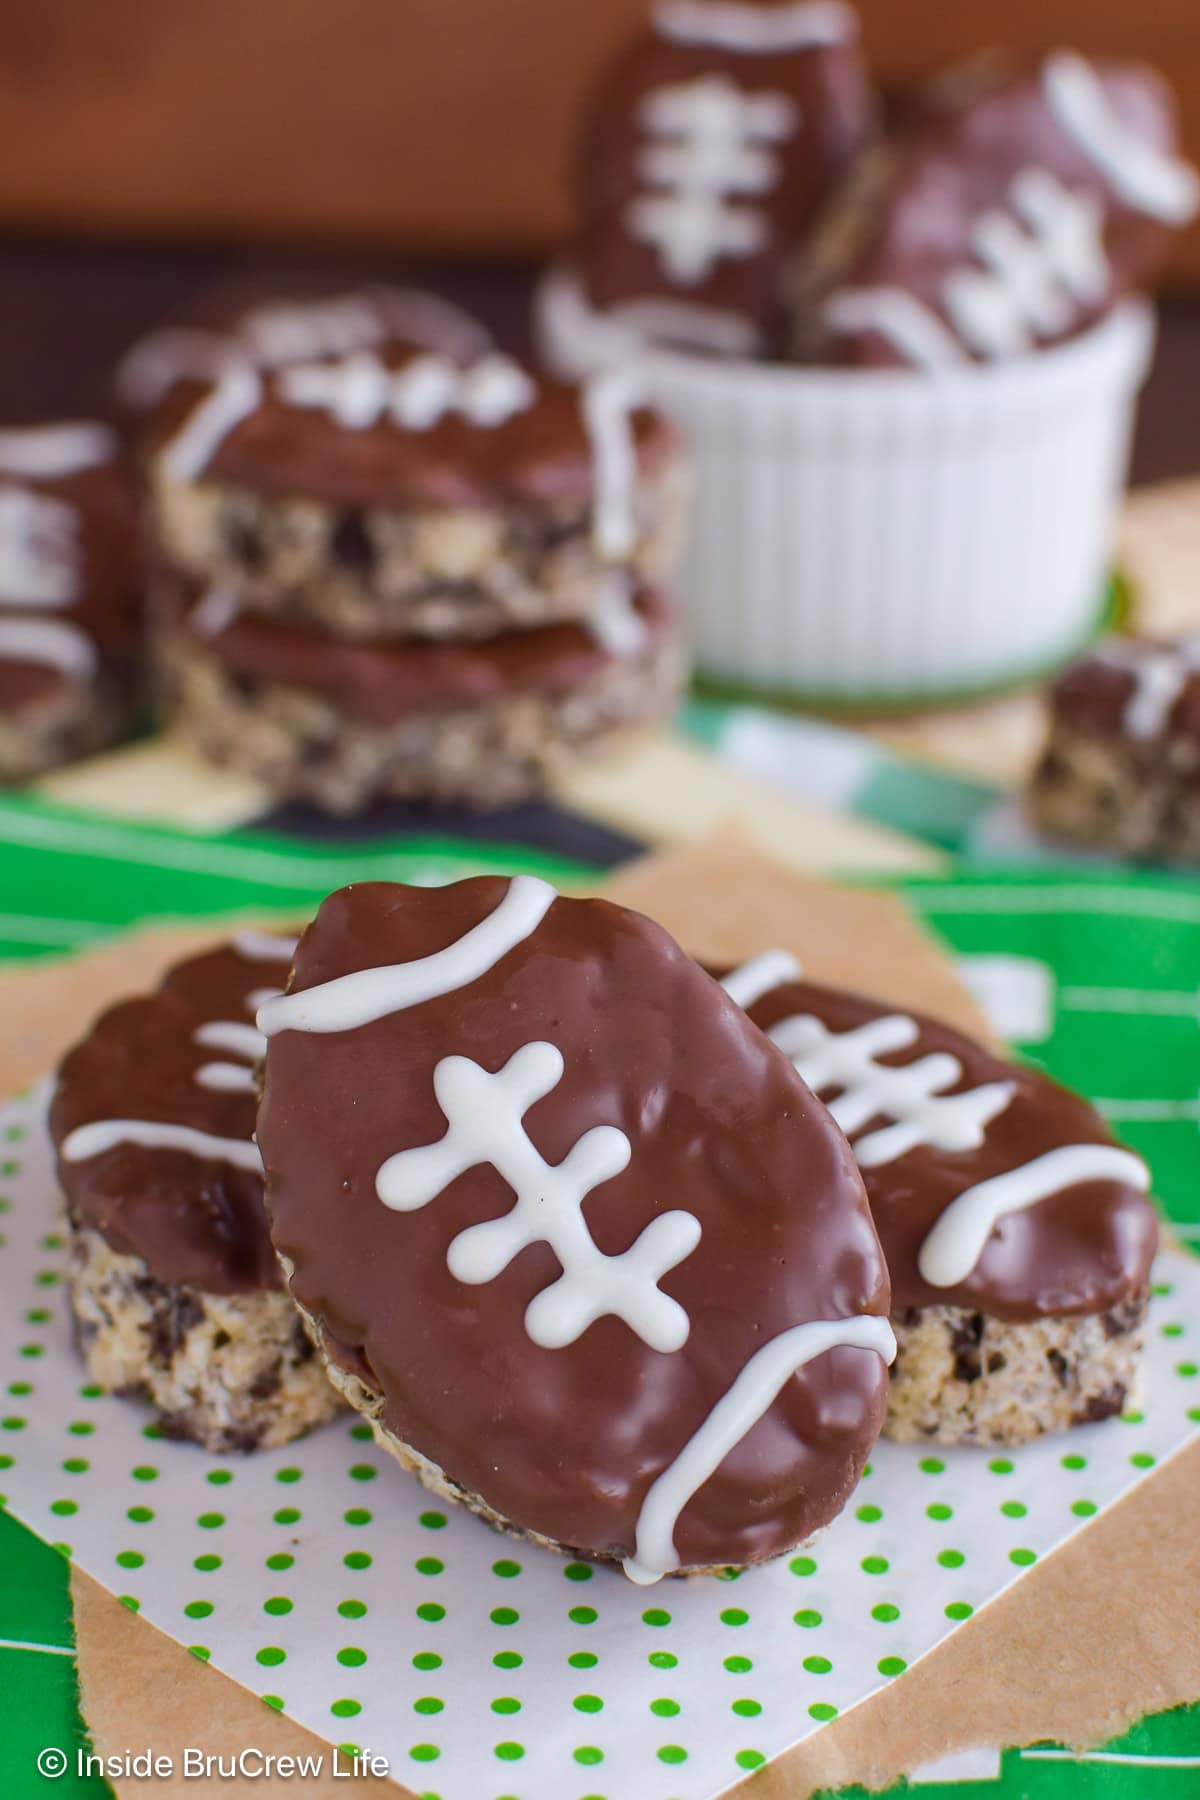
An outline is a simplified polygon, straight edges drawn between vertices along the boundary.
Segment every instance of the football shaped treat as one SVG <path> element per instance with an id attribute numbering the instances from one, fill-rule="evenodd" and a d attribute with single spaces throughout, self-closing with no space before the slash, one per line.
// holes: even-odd
<path id="1" fill-rule="evenodd" d="M 24 780 L 111 742 L 129 722 L 142 662 L 142 575 L 134 485 L 119 459 L 117 439 L 107 426 L 87 421 L 0 429 L 0 782 Z"/>
<path id="2" fill-rule="evenodd" d="M 397 331 L 368 346 L 341 350 L 318 344 L 310 356 L 264 365 L 241 346 L 209 378 L 173 382 L 153 423 L 149 466 L 159 550 L 176 573 L 233 590 L 241 610 L 274 615 L 342 639 L 475 638 L 590 616 L 616 573 L 662 569 L 675 549 L 683 507 L 682 453 L 674 432 L 616 379 L 579 387 L 548 381 L 491 348 L 428 349 Z"/>
<path id="3" fill-rule="evenodd" d="M 1151 280 L 1163 257 L 1170 233 L 1193 217 L 1200 194 L 1195 171 L 1177 159 L 1171 94 L 1159 76 L 1142 66 L 1091 62 L 1072 51 L 1048 55 L 1034 68 L 992 79 L 948 81 L 891 148 L 888 173 L 860 223 L 863 236 L 823 314 L 836 358 L 849 363 L 941 368 L 973 360 L 996 361 L 1074 336 Z"/>
<path id="4" fill-rule="evenodd" d="M 350 641 L 239 610 L 229 591 L 217 586 L 198 599 L 177 593 L 175 622 L 166 660 L 174 686 L 176 726 L 211 762 L 249 772 L 277 795 L 350 814 L 380 796 L 492 807 L 521 802 L 540 790 L 551 773 L 581 754 L 595 754 L 618 730 L 667 718 L 676 706 L 684 675 L 672 609 L 660 590 L 617 579 L 586 622 L 569 622 L 477 640 Z"/>
<path id="5" fill-rule="evenodd" d="M 857 19 L 850 6 L 827 0 L 657 0 L 647 31 L 629 50 L 598 95 L 580 159 L 577 271 L 585 303 L 650 339 L 742 356 L 769 348 L 781 322 L 783 272 L 869 128 L 873 108 L 857 46 Z"/>
<path id="6" fill-rule="evenodd" d="M 782 1056 L 670 938 L 647 919 L 604 902 L 564 899 L 536 878 L 478 878 L 439 890 L 366 883 L 331 895 L 300 943 L 290 990 L 258 1013 L 268 1047 L 260 1128 L 273 1240 L 335 1380 L 396 1457 L 436 1491 L 532 1541 L 623 1564 L 636 1580 L 758 1562 L 803 1541 L 843 1506 L 879 1428 L 887 1398 L 888 1282 L 859 1176 L 843 1136 Z"/>
<path id="7" fill-rule="evenodd" d="M 81 1347 L 92 1379 L 108 1391 L 149 1398 L 167 1435 L 194 1439 L 215 1452 L 281 1444 L 334 1414 L 339 1404 L 280 1278 L 265 1223 L 261 1161 L 253 1139 L 257 1102 L 254 1069 L 264 1047 L 253 1023 L 255 1009 L 285 981 L 294 943 L 259 933 L 243 933 L 226 946 L 180 963 L 154 993 L 109 1009 L 62 1064 L 49 1116 L 71 1233 L 70 1292 Z"/>
<path id="8" fill-rule="evenodd" d="M 1100 846 L 1131 856 L 1195 863 L 1200 857 L 1200 639 L 1113 639 L 1065 671 L 1050 689 L 1048 739 L 1030 785 L 1030 809 L 1035 823 L 1049 834 Z"/>
<path id="9" fill-rule="evenodd" d="M 1145 1164 L 1115 1143 L 1091 1105 L 1034 1071 L 1007 1063 L 952 1029 L 857 995 L 803 980 L 792 958 L 773 951 L 725 977 L 724 986 L 780 1049 L 846 1132 L 862 1172 L 891 1276 L 893 1317 L 898 1342 L 886 1430 L 894 1438 L 936 1438 L 944 1442 L 1009 1443 L 1119 1413 L 1137 1382 L 1150 1266 L 1158 1235 Z"/>

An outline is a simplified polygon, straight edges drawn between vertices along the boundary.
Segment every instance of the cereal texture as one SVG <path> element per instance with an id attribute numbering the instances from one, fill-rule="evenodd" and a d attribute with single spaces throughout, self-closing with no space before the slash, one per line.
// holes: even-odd
<path id="1" fill-rule="evenodd" d="M 302 800 L 333 813 L 352 813 L 378 797 L 460 802 L 482 809 L 518 803 L 539 792 L 555 769 L 605 745 L 619 728 L 654 723 L 668 716 L 679 696 L 682 679 L 680 651 L 667 633 L 638 657 L 612 662 L 567 694 L 515 693 L 475 706 L 418 713 L 389 726 L 364 722 L 313 691 L 277 683 L 238 683 L 196 642 L 179 637 L 168 651 L 176 697 L 175 721 L 183 734 L 206 758 L 261 779 L 278 797 Z"/>
<path id="2" fill-rule="evenodd" d="M 1016 1324 L 953 1306 L 911 1309 L 892 1318 L 898 1344 L 884 1434 L 900 1441 L 930 1440 L 945 1444 L 1008 1445 L 1119 1415 L 1138 1392 L 1146 1301 L 1145 1295 L 1099 1315 L 1046 1317 Z"/>
<path id="3" fill-rule="evenodd" d="M 1030 789 L 1027 803 L 1035 825 L 1047 834 L 1114 850 L 1128 856 L 1189 863 L 1200 861 L 1200 793 L 1197 788 L 1197 773 L 1200 768 L 1200 743 L 1182 736 L 1169 741 L 1161 755 L 1148 760 L 1144 745 L 1117 734 L 1097 735 L 1056 720 Z"/>
<path id="4" fill-rule="evenodd" d="M 79 1343 L 92 1380 L 107 1391 L 147 1399 L 157 1410 L 166 1436 L 194 1440 L 215 1453 L 281 1446 L 333 1416 L 340 1404 L 288 1295 L 283 1290 L 218 1296 L 155 1280 L 141 1258 L 119 1254 L 95 1229 L 71 1226 L 69 1289 Z"/>
<path id="5" fill-rule="evenodd" d="M 0 710 L 0 783 L 20 783 L 102 748 L 117 738 L 128 720 L 129 700 L 106 681 L 93 682 L 65 680 L 29 703 L 10 711 Z"/>
<path id="6" fill-rule="evenodd" d="M 243 609 L 322 627 L 340 638 L 356 640 L 415 637 L 481 639 L 507 629 L 584 619 L 592 612 L 613 570 L 594 548 L 592 505 L 550 495 L 540 505 L 421 507 L 399 510 L 335 507 L 305 498 L 270 498 L 214 482 L 172 483 L 159 473 L 155 487 L 158 531 L 163 551 L 177 569 L 205 584 L 229 585 Z M 623 565 L 652 580 L 667 576 L 679 549 L 689 488 L 683 458 L 674 451 L 642 475 L 636 502 L 636 543 Z"/>

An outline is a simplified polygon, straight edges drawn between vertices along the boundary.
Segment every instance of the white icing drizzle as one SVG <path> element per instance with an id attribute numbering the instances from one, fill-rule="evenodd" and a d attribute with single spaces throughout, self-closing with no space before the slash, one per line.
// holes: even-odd
<path id="1" fill-rule="evenodd" d="M 1092 161 L 1125 206 L 1179 227 L 1191 221 L 1200 203 L 1200 178 L 1191 166 L 1151 144 L 1117 113 L 1095 68 L 1080 54 L 1063 50 L 1046 59 L 1042 73 L 1043 93 L 1061 131 Z"/>
<path id="2" fill-rule="evenodd" d="M 1014 1081 L 993 1082 L 952 1095 L 945 1092 L 963 1078 L 962 1064 L 951 1053 L 937 1052 L 900 1067 L 884 1065 L 876 1059 L 911 1046 L 920 1035 L 914 1019 L 899 1014 L 873 1019 L 842 1034 L 833 1033 L 814 1015 L 797 1015 L 777 1022 L 767 1034 L 792 1060 L 803 1081 L 818 1095 L 834 1087 L 840 1091 L 829 1103 L 830 1112 L 842 1130 L 852 1139 L 874 1118 L 886 1118 L 893 1122 L 867 1134 L 853 1145 L 861 1168 L 883 1165 L 922 1145 L 955 1154 L 980 1148 L 988 1124 L 1007 1108 L 1017 1090 Z"/>
<path id="3" fill-rule="evenodd" d="M 249 960 L 276 960 L 289 963 L 293 960 L 299 939 L 250 929 L 244 929 L 234 934 L 231 942 L 236 953 Z"/>
<path id="4" fill-rule="evenodd" d="M 1108 289 L 1109 267 L 1102 240 L 1103 218 L 1100 203 L 1091 196 L 1070 191 L 1048 170 L 1030 168 L 1016 175 L 1010 190 L 1012 213 L 997 210 L 983 215 L 974 226 L 971 243 L 985 270 L 965 267 L 951 271 L 943 285 L 944 304 L 955 329 L 970 348 L 985 358 L 1004 357 L 1032 348 L 1035 335 L 1050 337 L 1068 330 L 1079 307 L 1100 305 Z"/>
<path id="5" fill-rule="evenodd" d="M 605 560 L 620 561 L 629 558 L 637 544 L 637 450 L 632 416 L 640 395 L 635 379 L 628 371 L 610 370 L 593 377 L 581 390 L 581 406 L 592 453 L 594 480 L 593 542 L 598 555 Z"/>
<path id="6" fill-rule="evenodd" d="M 78 596 L 79 568 L 77 536 L 78 520 L 75 509 L 64 501 L 16 487 L 0 489 L 0 604 L 13 604 L 28 608 L 57 608 L 69 606 Z"/>
<path id="7" fill-rule="evenodd" d="M 252 1062 L 257 1060 L 265 1053 L 265 1040 L 253 1025 L 229 1021 L 214 1021 L 201 1025 L 194 1034 L 193 1041 L 203 1047 L 224 1050 L 243 1057 Z"/>
<path id="8" fill-rule="evenodd" d="M 1133 737 L 1144 740 L 1156 738 L 1166 728 L 1171 712 L 1192 675 L 1200 670 L 1200 637 L 1189 637 L 1176 644 L 1159 646 L 1146 643 L 1112 641 L 1101 646 L 1095 653 L 1099 661 L 1128 673 L 1135 685 L 1123 713 L 1123 727 Z"/>
<path id="9" fill-rule="evenodd" d="M 801 964 L 789 953 L 778 948 L 762 953 L 733 971 L 722 980 L 721 985 L 729 998 L 744 1009 L 748 1009 L 774 988 L 799 979 L 802 973 Z"/>
<path id="10" fill-rule="evenodd" d="M 1031 167 L 1017 173 L 1008 191 L 1011 210 L 993 209 L 974 222 L 970 246 L 984 267 L 964 265 L 952 269 L 943 280 L 941 298 L 952 329 L 922 299 L 896 286 L 849 288 L 835 293 L 826 304 L 826 318 L 833 331 L 844 334 L 873 331 L 887 339 L 908 364 L 931 373 L 963 364 L 965 346 L 984 359 L 999 359 L 1032 349 L 1038 337 L 1054 337 L 1069 330 L 1081 307 L 1101 306 L 1109 288 L 1110 269 L 1103 242 L 1103 213 L 1094 197 L 1071 191 L 1049 170 Z"/>
<path id="11" fill-rule="evenodd" d="M 207 330 L 179 327 L 169 327 L 152 332 L 131 347 L 118 364 L 114 380 L 116 391 L 123 404 L 136 411 L 146 411 L 155 406 L 176 383 L 184 380 L 213 381 L 232 363 L 243 359 L 236 343 L 229 337 Z"/>
<path id="12" fill-rule="evenodd" d="M 191 482 L 203 474 L 218 449 L 232 430 L 259 407 L 263 390 L 259 373 L 246 361 L 238 359 L 226 364 L 210 392 L 198 403 L 162 453 L 161 465 L 169 480 L 179 483 Z"/>
<path id="13" fill-rule="evenodd" d="M 634 605 L 631 577 L 623 571 L 610 571 L 602 578 L 592 610 L 587 619 L 587 630 L 607 653 L 622 660 L 635 658 L 645 649 L 649 635 L 647 623 Z"/>
<path id="14" fill-rule="evenodd" d="M 257 1090 L 254 1069 L 242 1065 L 219 1061 L 204 1064 L 197 1070 L 194 1078 L 199 1085 L 214 1091 L 253 1093 Z"/>
<path id="15" fill-rule="evenodd" d="M 95 674 L 99 658 L 93 639 L 77 624 L 66 620 L 2 616 L 4 607 L 16 607 L 26 612 L 67 608 L 79 599 L 80 573 L 77 511 L 65 501 L 17 487 L 0 487 L 0 657 L 55 668 L 70 677 L 86 681 Z M 16 445 L 39 446 L 27 457 L 29 475 L 69 472 L 63 466 L 72 445 L 64 439 L 90 427 L 44 427 L 59 444 L 36 431 L 0 433 L 0 440 L 13 439 L 14 447 L 6 472 L 20 459 Z M 88 466 L 76 460 L 72 467 Z"/>
<path id="16" fill-rule="evenodd" d="M 385 420 L 402 429 L 419 432 L 434 428 L 449 413 L 456 412 L 476 426 L 487 430 L 503 424 L 535 403 L 536 387 L 530 376 L 509 358 L 497 353 L 484 356 L 464 370 L 446 358 L 432 354 L 416 357 L 401 369 L 392 369 L 369 352 L 358 352 L 334 362 L 297 364 L 284 369 L 279 381 L 280 396 L 290 405 L 325 410 L 343 427 L 356 430 L 372 427 Z"/>
<path id="17" fill-rule="evenodd" d="M 967 360 L 961 345 L 935 312 L 915 295 L 895 286 L 844 289 L 832 295 L 825 308 L 826 322 L 835 333 L 849 335 L 871 332 L 881 335 L 911 366 L 929 372 L 960 366 Z"/>
<path id="18" fill-rule="evenodd" d="M 268 303 L 245 314 L 238 328 L 257 362 L 266 367 L 280 367 L 292 362 L 349 354 L 355 350 L 376 347 L 394 337 L 465 360 L 485 354 L 491 344 L 490 335 L 479 321 L 452 302 L 420 289 L 376 287 L 323 300 Z"/>
<path id="19" fill-rule="evenodd" d="M 83 421 L 0 430 L 0 472 L 35 479 L 50 479 L 67 476 L 112 461 L 117 451 L 117 438 L 112 429 L 102 423 Z"/>
<path id="20" fill-rule="evenodd" d="M 179 1150 L 202 1159 L 222 1162 L 260 1173 L 261 1157 L 254 1139 L 228 1139 L 183 1125 L 129 1119 L 101 1121 L 78 1127 L 64 1140 L 61 1153 L 67 1161 L 83 1161 L 129 1142 L 151 1149 Z M 252 1025 L 234 1021 L 209 1021 L 196 1028 L 191 1039 L 197 1046 L 222 1050 L 245 1059 L 245 1063 L 205 1062 L 196 1069 L 193 1079 L 200 1086 L 211 1091 L 253 1093 L 256 1089 L 255 1068 L 266 1050 L 266 1040 Z M 291 960 L 297 941 L 246 930 L 232 940 L 232 949 L 248 960 Z M 247 995 L 245 1003 L 249 1012 L 279 995 L 278 988 L 256 988 Z"/>
<path id="21" fill-rule="evenodd" d="M 485 353 L 491 337 L 482 324 L 453 303 L 421 290 L 380 287 L 326 299 L 270 302 L 250 308 L 227 332 L 169 327 L 150 334 L 131 347 L 117 369 L 116 386 L 126 405 L 141 411 L 156 405 L 175 383 L 184 379 L 215 380 L 232 361 L 248 361 L 263 369 L 380 346 L 392 335 L 428 348 L 443 350 L 462 360 Z"/>
<path id="22" fill-rule="evenodd" d="M 98 664 L 98 656 L 94 643 L 80 628 L 65 621 L 0 617 L 0 658 L 57 668 L 64 674 L 85 680 L 94 674 Z"/>
<path id="23" fill-rule="evenodd" d="M 735 0 L 659 0 L 652 13 L 656 33 L 671 41 L 689 46 L 718 49 L 737 54 L 782 54 L 799 50 L 823 48 L 851 41 L 857 36 L 857 18 L 852 8 L 835 0 L 800 0 L 796 3 L 768 7 L 740 4 Z"/>
<path id="24" fill-rule="evenodd" d="M 150 1149 L 178 1150 L 201 1159 L 223 1162 L 252 1171 L 260 1171 L 262 1166 L 257 1146 L 253 1141 L 219 1137 L 187 1126 L 136 1120 L 109 1120 L 83 1125 L 71 1132 L 63 1142 L 60 1154 L 69 1162 L 85 1161 L 128 1142 Z"/>
<path id="25" fill-rule="evenodd" d="M 1132 1153 L 1113 1146 L 1097 1144 L 1058 1147 L 1013 1170 L 1006 1171 L 966 1189 L 950 1203 L 927 1236 L 918 1255 L 919 1274 L 931 1287 L 952 1287 L 968 1279 L 996 1225 L 1005 1215 L 1028 1207 L 1085 1182 L 1118 1180 L 1145 1192 L 1150 1187 L 1147 1166 Z"/>
<path id="26" fill-rule="evenodd" d="M 536 302 L 544 357 L 555 370 L 572 378 L 621 365 L 641 353 L 648 343 L 664 343 L 727 355 L 752 355 L 763 343 L 758 323 L 747 316 L 676 297 L 624 301 L 602 312 L 589 303 L 577 272 L 561 265 L 548 271 L 539 285 Z"/>
<path id="27" fill-rule="evenodd" d="M 679 1567 L 674 1535 L 683 1508 L 768 1410 L 791 1377 L 817 1357 L 835 1348 L 846 1347 L 874 1351 L 889 1365 L 895 1354 L 895 1338 L 886 1319 L 870 1315 L 847 1319 L 810 1322 L 793 1327 L 768 1341 L 753 1355 L 685 1447 L 649 1488 L 637 1518 L 635 1555 L 624 1562 L 625 1574 L 640 1584 L 651 1584 Z"/>
<path id="28" fill-rule="evenodd" d="M 584 1133 L 559 1165 L 548 1165 L 524 1129 L 523 1114 L 557 1086 L 564 1072 L 564 1057 L 555 1045 L 539 1040 L 522 1046 L 495 1075 L 463 1056 L 445 1057 L 434 1069 L 434 1090 L 449 1127 L 436 1143 L 400 1151 L 384 1162 L 375 1179 L 378 1196 L 392 1211 L 409 1212 L 424 1207 L 466 1170 L 485 1164 L 494 1167 L 517 1197 L 510 1213 L 462 1230 L 447 1247 L 447 1265 L 456 1279 L 470 1286 L 493 1281 L 527 1245 L 546 1241 L 561 1266 L 562 1276 L 537 1294 L 526 1309 L 525 1329 L 535 1344 L 551 1350 L 574 1342 L 592 1322 L 608 1314 L 620 1318 L 653 1349 L 665 1353 L 680 1349 L 688 1337 L 689 1317 L 678 1302 L 658 1290 L 657 1281 L 694 1251 L 702 1229 L 693 1214 L 675 1210 L 655 1217 L 625 1253 L 606 1256 L 593 1241 L 581 1208 L 590 1192 L 626 1168 L 632 1151 L 627 1135 L 613 1126 L 600 1125 Z"/>
<path id="29" fill-rule="evenodd" d="M 233 588 L 215 586 L 208 589 L 188 614 L 187 629 L 193 636 L 204 639 L 212 639 L 220 635 L 238 618 L 241 609 L 237 593 Z"/>
<path id="30" fill-rule="evenodd" d="M 638 157 L 638 172 L 648 189 L 631 199 L 624 217 L 631 236 L 654 247 L 670 280 L 685 287 L 701 284 L 724 257 L 744 258 L 762 251 L 770 237 L 770 223 L 760 207 L 739 204 L 736 196 L 764 196 L 776 182 L 780 166 L 773 147 L 789 139 L 799 124 L 799 110 L 789 96 L 773 92 L 745 93 L 724 75 L 703 75 L 691 81 L 654 90 L 642 102 L 639 118 L 649 140 Z"/>
<path id="31" fill-rule="evenodd" d="M 554 887 L 534 876 L 514 876 L 497 908 L 452 945 L 423 959 L 353 972 L 303 991 L 270 1001 L 258 1011 L 257 1025 L 267 1038 L 287 1030 L 329 1033 L 351 1030 L 472 984 L 502 960 L 512 949 L 534 933 L 557 897 Z"/>
<path id="32" fill-rule="evenodd" d="M 944 1091 L 963 1079 L 962 1063 L 948 1052 L 936 1052 L 897 1068 L 875 1060 L 916 1043 L 920 1031 L 911 1016 L 885 1015 L 842 1033 L 833 1033 L 814 1015 L 795 1015 L 773 1024 L 767 1034 L 792 1060 L 801 1079 L 817 1094 L 838 1090 L 827 1106 L 849 1140 L 859 1166 L 867 1170 L 895 1160 L 917 1147 L 928 1146 L 953 1154 L 981 1148 L 989 1124 L 1009 1106 L 1018 1085 L 1011 1081 L 985 1083 L 955 1095 Z M 1086 1144 L 1057 1148 L 963 1190 L 947 1206 L 924 1240 L 917 1259 L 920 1273 L 929 1286 L 950 1287 L 965 1281 L 976 1265 L 997 1222 L 1008 1213 L 1033 1205 L 1081 1182 L 1102 1179 L 1127 1181 L 1145 1192 L 1149 1184 L 1148 1170 L 1138 1157 L 1113 1145 Z M 756 971 L 784 952 L 768 952 L 729 975 L 722 985 L 741 1005 L 750 1006 L 775 983 L 759 981 Z M 872 1119 L 892 1122 L 860 1136 Z M 739 1000 L 743 986 L 752 998 Z"/>
<path id="33" fill-rule="evenodd" d="M 267 986 L 252 989 L 246 998 L 246 1008 L 253 1018 L 258 1010 L 270 1000 L 279 997 L 283 990 L 274 986 Z"/>

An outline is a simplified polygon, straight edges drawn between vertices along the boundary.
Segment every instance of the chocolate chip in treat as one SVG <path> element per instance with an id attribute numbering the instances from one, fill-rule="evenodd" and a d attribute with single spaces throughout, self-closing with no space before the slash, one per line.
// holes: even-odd
<path id="1" fill-rule="evenodd" d="M 987 67 L 941 83 L 890 147 L 886 177 L 858 219 L 857 241 L 824 308 L 824 323 L 837 361 L 936 369 L 1009 357 L 1075 336 L 1153 279 L 1174 230 L 1194 216 L 1200 191 L 1195 173 L 1177 158 L 1174 111 L 1169 88 L 1153 71 L 1136 65 L 1093 62 L 1061 50 L 1028 67 Z"/>
<path id="2" fill-rule="evenodd" d="M 1068 1384 L 1069 1376 L 1069 1366 L 1065 1357 L 1057 1348 L 1052 1348 L 1046 1352 L 1046 1359 L 1053 1371 L 1061 1386 L 1065 1388 Z"/>
<path id="3" fill-rule="evenodd" d="M 737 355 L 762 351 L 778 338 L 783 320 L 783 275 L 870 127 L 874 106 L 858 51 L 856 17 L 850 5 L 780 3 L 764 0 L 658 0 L 645 33 L 634 42 L 600 90 L 585 132 L 580 163 L 577 265 L 588 301 L 652 339 Z"/>
<path id="4" fill-rule="evenodd" d="M 983 1372 L 983 1365 L 980 1349 L 985 1323 L 982 1313 L 975 1313 L 956 1324 L 951 1333 L 951 1343 L 955 1356 L 954 1371 L 957 1379 L 966 1383 L 971 1383 L 977 1380 Z"/>
<path id="5" fill-rule="evenodd" d="M 194 1295 L 182 1289 L 171 1295 L 164 1289 L 160 1296 L 160 1310 L 156 1313 L 150 1333 L 152 1354 L 163 1365 L 168 1364 L 182 1345 L 191 1329 L 202 1322 L 205 1316 L 203 1308 Z"/>
<path id="6" fill-rule="evenodd" d="M 1090 1396 L 1085 1405 L 1075 1416 L 1075 1422 L 1080 1424 L 1101 1422 L 1121 1414 L 1126 1400 L 1126 1388 L 1119 1383 L 1104 1392 Z"/>
<path id="7" fill-rule="evenodd" d="M 369 572 L 375 563 L 375 547 L 362 512 L 356 509 L 345 509 L 337 518 L 331 538 L 331 552 L 335 562 L 344 567 L 360 572 Z"/>
<path id="8" fill-rule="evenodd" d="M 887 1402 L 887 1283 L 858 1176 L 844 1140 L 777 1051 L 656 925 L 604 902 L 560 899 L 542 881 L 471 880 L 438 890 L 361 883 L 328 898 L 300 944 L 289 994 L 259 1014 L 269 1044 L 259 1128 L 275 1247 L 292 1269 L 292 1296 L 319 1327 L 333 1367 L 369 1368 L 383 1401 L 381 1425 L 398 1454 L 416 1454 L 498 1523 L 600 1556 L 619 1551 L 637 1577 L 756 1561 L 797 1543 L 840 1509 L 858 1476 Z"/>

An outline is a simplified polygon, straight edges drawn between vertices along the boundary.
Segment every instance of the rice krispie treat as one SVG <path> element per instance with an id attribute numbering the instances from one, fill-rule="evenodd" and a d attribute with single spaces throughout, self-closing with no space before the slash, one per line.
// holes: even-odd
<path id="1" fill-rule="evenodd" d="M 539 792 L 555 769 L 607 745 L 618 730 L 665 720 L 679 700 L 684 673 L 673 615 L 659 590 L 643 586 L 630 594 L 626 576 L 614 574 L 586 623 L 550 625 L 474 641 L 349 642 L 239 611 L 229 593 L 217 588 L 186 610 L 167 638 L 166 656 L 176 727 L 207 759 L 257 777 L 280 799 L 302 800 L 333 813 L 354 813 L 379 797 L 460 802 L 479 809 L 514 804 Z"/>
<path id="2" fill-rule="evenodd" d="M 150 1400 L 167 1435 L 195 1440 L 215 1452 L 280 1445 L 333 1415 L 340 1405 L 280 1278 L 262 1210 L 262 1165 L 253 1137 L 257 1103 L 254 1069 L 263 1047 L 253 1023 L 255 1010 L 285 982 L 294 946 L 290 940 L 244 932 L 227 945 L 177 965 L 154 994 L 110 1008 L 62 1064 L 49 1117 L 70 1226 L 70 1292 L 80 1344 L 91 1379 L 109 1391 Z"/>
<path id="3" fill-rule="evenodd" d="M 437 1493 L 464 1503 L 497 1527 L 571 1554 L 622 1563 L 636 1581 L 756 1563 L 805 1540 L 845 1504 L 880 1425 L 887 1395 L 887 1280 L 856 1165 L 840 1132 L 780 1054 L 657 925 L 607 902 L 561 899 L 541 880 L 481 878 L 434 890 L 368 882 L 331 895 L 300 943 L 289 992 L 258 1013 L 268 1044 L 260 1127 L 273 1239 L 334 1379 L 391 1452 Z"/>
<path id="4" fill-rule="evenodd" d="M 784 320 L 784 272 L 872 124 L 873 102 L 859 54 L 857 18 L 852 7 L 830 0 L 656 0 L 647 29 L 631 46 L 596 95 L 584 135 L 577 181 L 579 229 L 569 272 L 557 272 L 540 299 L 549 342 L 560 336 L 553 315 L 562 309 L 616 345 L 659 342 L 730 355 L 760 354 L 782 340 Z"/>
<path id="5" fill-rule="evenodd" d="M 1030 1069 L 1012 1065 L 933 1019 L 900 1013 L 862 996 L 803 980 L 793 959 L 772 951 L 725 977 L 724 986 L 780 1049 L 846 1132 L 860 1166 L 892 1278 L 892 1320 L 898 1344 L 885 1432 L 894 1438 L 1004 1445 L 1117 1414 L 1136 1391 L 1156 1225 L 1144 1163 L 1115 1143 L 1090 1104 Z"/>
<path id="6" fill-rule="evenodd" d="M 111 742 L 128 723 L 139 684 L 142 650 L 142 575 L 134 488 L 121 464 L 115 435 L 101 423 L 70 422 L 0 430 L 0 783 L 23 781 Z"/>
<path id="7" fill-rule="evenodd" d="M 614 571 L 659 575 L 672 559 L 682 526 L 685 486 L 679 443 L 663 419 L 634 403 L 625 381 L 614 377 L 580 388 L 545 381 L 496 351 L 431 351 L 394 334 L 365 349 L 323 350 L 270 367 L 237 354 L 210 380 L 174 382 L 157 421 L 149 466 L 159 547 L 168 563 L 193 580 L 232 587 L 243 608 L 369 642 L 411 636 L 460 639 L 584 618 L 597 606 Z"/>
<path id="8" fill-rule="evenodd" d="M 1113 639 L 1065 671 L 1050 688 L 1047 741 L 1031 781 L 1027 802 L 1035 825 L 1049 834 L 1132 856 L 1187 863 L 1200 862 L 1200 640 Z"/>
<path id="9" fill-rule="evenodd" d="M 982 64 L 945 80 L 889 147 L 882 179 L 876 171 L 849 203 L 858 217 L 839 222 L 855 249 L 841 248 L 845 265 L 815 334 L 817 351 L 845 363 L 941 369 L 973 360 L 996 361 L 1074 336 L 1149 282 L 1162 262 L 1171 233 L 1194 217 L 1200 192 L 1195 171 L 1179 160 L 1172 94 L 1160 76 L 1140 65 L 1092 62 L 1072 51 L 1057 51 L 1027 70 Z M 800 337 L 811 340 L 815 322 L 804 312 Z"/>

